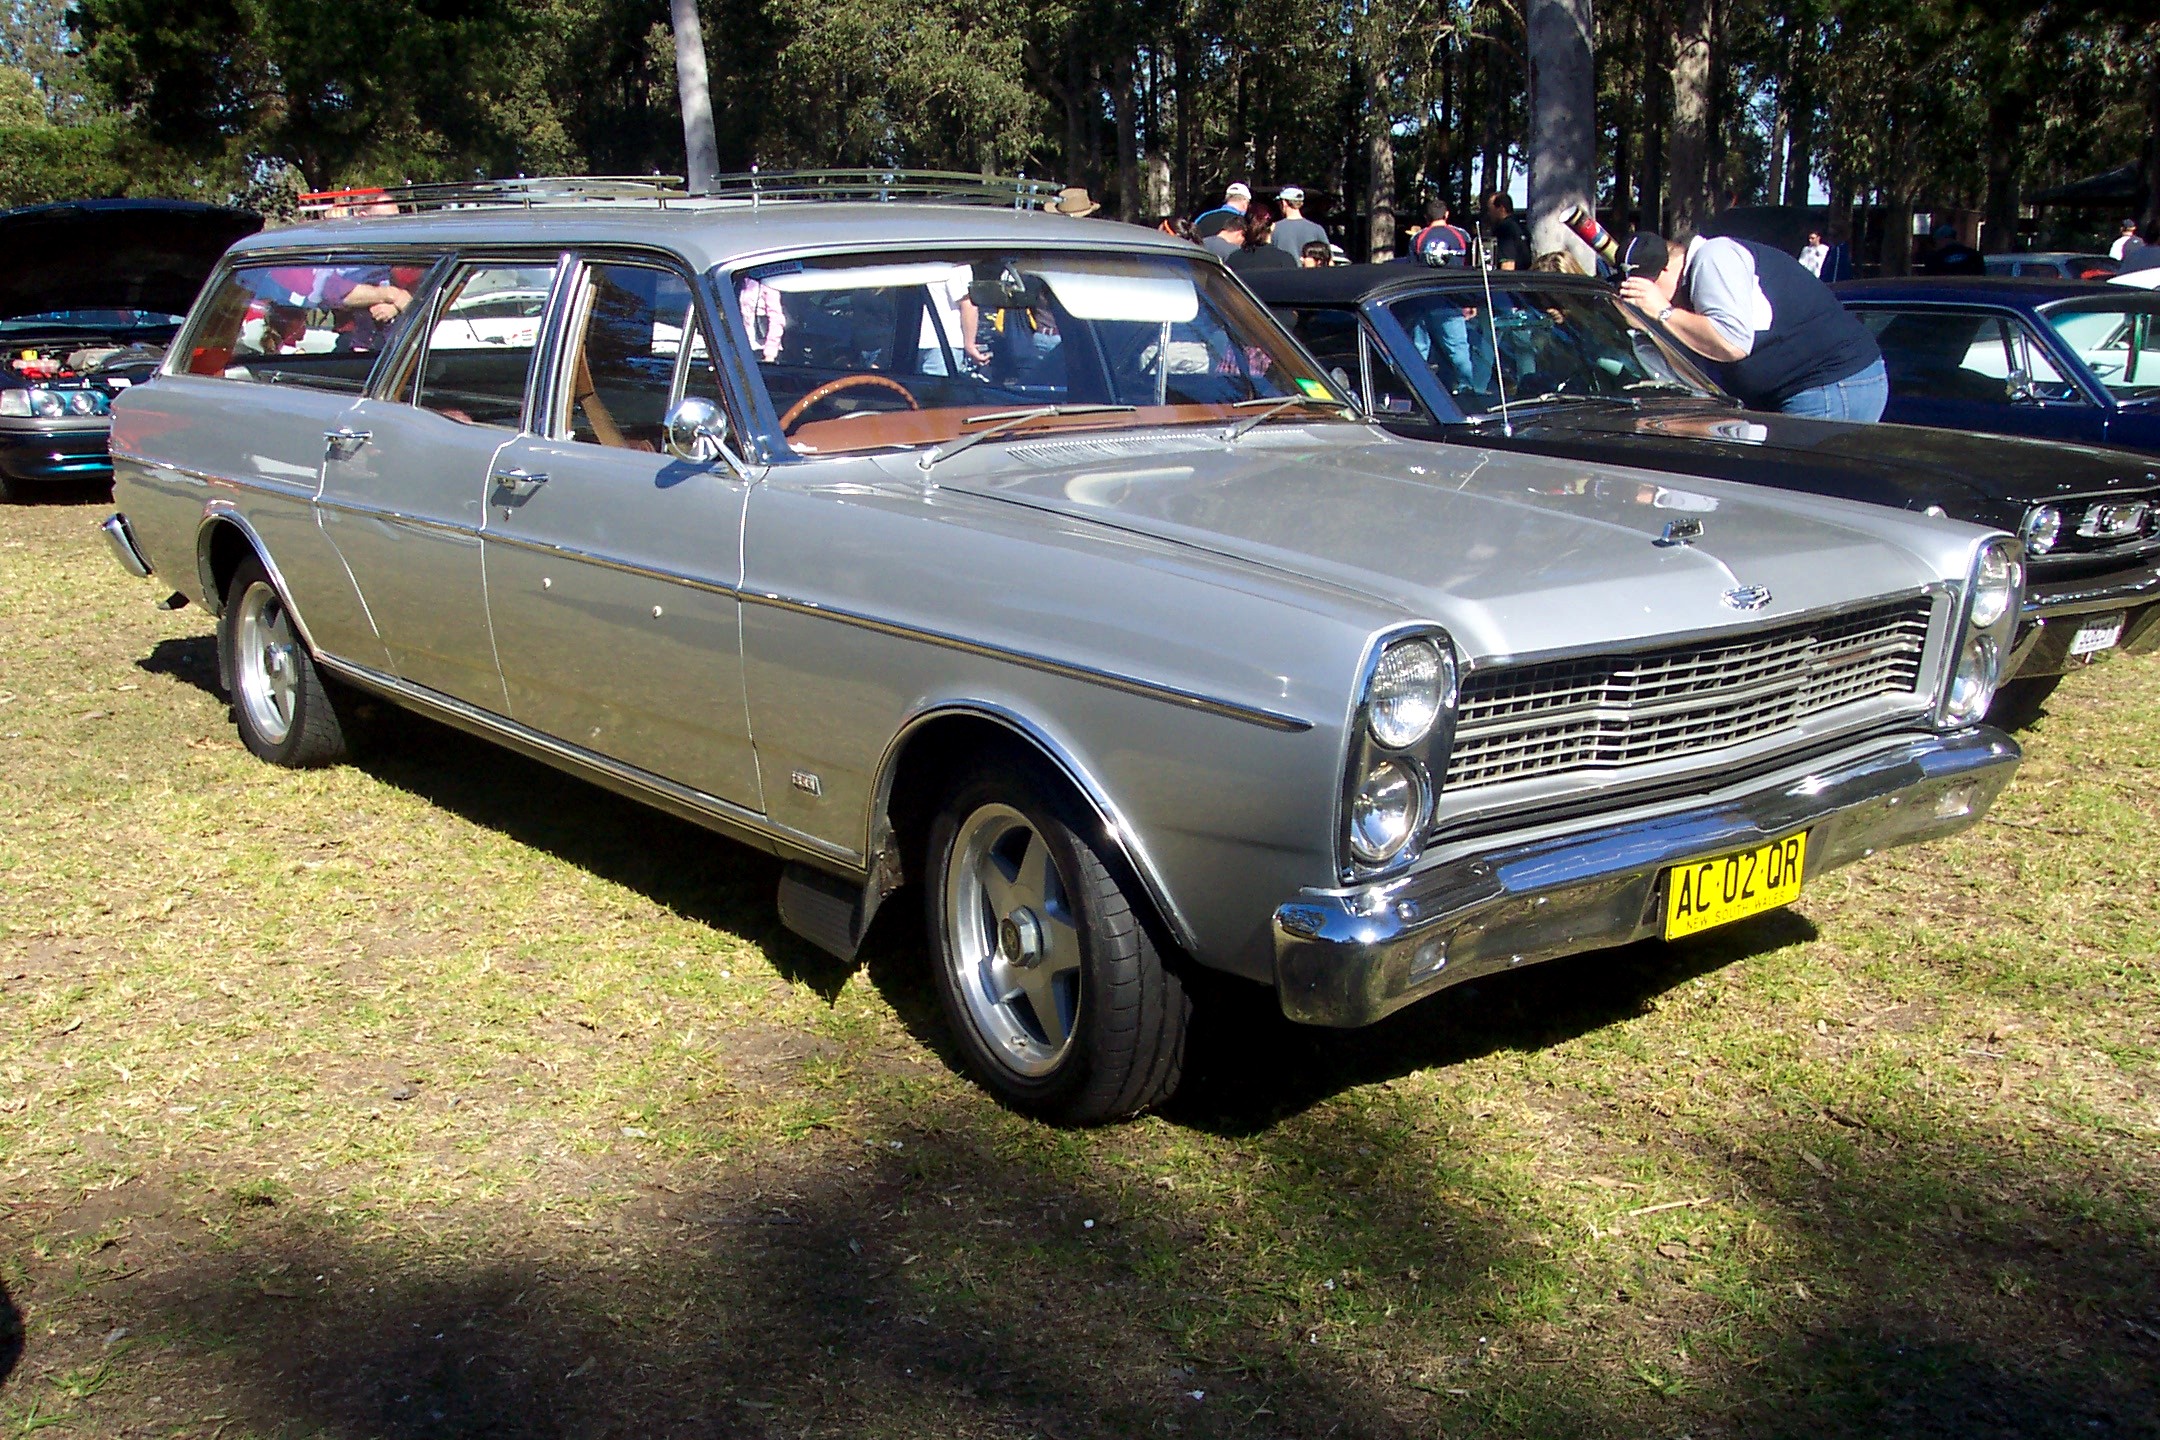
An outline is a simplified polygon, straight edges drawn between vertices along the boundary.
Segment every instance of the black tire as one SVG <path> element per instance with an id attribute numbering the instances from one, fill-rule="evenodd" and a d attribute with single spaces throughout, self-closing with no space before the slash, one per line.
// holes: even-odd
<path id="1" fill-rule="evenodd" d="M 1126 867 L 1094 839 L 1095 827 L 1059 781 L 1033 766 L 1010 764 L 988 768 L 958 788 L 930 827 L 925 878 L 929 937 L 936 985 L 949 1029 L 969 1069 L 1006 1104 L 1060 1124 L 1093 1124 L 1137 1115 L 1173 1094 L 1181 1077 L 1191 1006 L 1179 977 L 1165 965 Z M 1037 839 L 1047 850 L 1044 883 L 1031 891 L 1026 876 Z M 1009 860 L 1014 877 L 1000 896 L 983 877 L 1004 874 Z M 1033 984 L 1032 991 L 1000 1000 L 998 990 Z M 998 898 L 1022 901 L 998 917 Z"/>
<path id="2" fill-rule="evenodd" d="M 337 763 L 347 755 L 345 728 L 325 682 L 293 624 L 284 599 L 259 559 L 251 555 L 239 565 L 229 583 L 218 631 L 220 667 L 231 688 L 231 712 L 242 741 L 258 758 L 288 768 L 309 768 Z"/>
<path id="3" fill-rule="evenodd" d="M 2038 720 L 2044 706 L 2066 678 L 2063 674 L 2009 681 L 1999 688 L 1985 717 L 1986 723 L 2004 730 L 2022 730 Z"/>

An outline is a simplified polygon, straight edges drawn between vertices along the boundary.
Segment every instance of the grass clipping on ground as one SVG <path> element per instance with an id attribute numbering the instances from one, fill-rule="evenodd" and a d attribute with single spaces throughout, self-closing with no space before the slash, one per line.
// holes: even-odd
<path id="1" fill-rule="evenodd" d="M 777 929 L 772 862 L 457 735 L 402 721 L 357 765 L 306 774 L 268 769 L 240 749 L 216 692 L 211 622 L 114 568 L 82 506 L 0 509 L 0 1440 L 55 1425 L 82 1436 L 1121 1435 L 2112 1435 L 2157 1433 L 2160 987 L 2154 968 L 2160 665 L 2115 659 L 2065 684 L 1994 819 L 1953 843 L 1889 855 L 1812 883 L 1796 908 L 1686 943 L 1597 954 L 1449 992 L 1364 1033 L 1301 1032 L 1246 996 L 1211 996 L 1186 1094 L 1168 1115 L 1089 1133 L 1057 1133 L 1003 1112 L 952 1070 L 906 910 L 887 913 L 866 969 L 837 969 Z"/>

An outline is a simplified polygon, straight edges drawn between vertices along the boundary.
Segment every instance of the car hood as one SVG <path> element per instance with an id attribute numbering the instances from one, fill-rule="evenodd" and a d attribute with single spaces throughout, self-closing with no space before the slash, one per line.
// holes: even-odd
<path id="1" fill-rule="evenodd" d="M 1918 508 L 1947 499 L 1946 488 L 1962 490 L 1978 501 L 2013 501 L 2018 507 L 2123 488 L 2145 490 L 2155 483 L 2153 457 L 2123 450 L 1928 427 L 1887 424 L 1865 425 L 1734 409 L 1721 405 L 1653 402 L 1638 410 L 1617 406 L 1557 406 L 1516 422 L 1515 429 L 1526 440 L 1574 435 L 1614 441 L 1613 460 L 1664 469 L 1710 456 L 1723 465 L 1796 464 L 1836 471 L 1871 482 Z"/>
<path id="2" fill-rule="evenodd" d="M 0 252 L 10 259 L 0 270 L 0 319 L 54 311 L 128 309 L 185 314 L 224 251 L 235 241 L 262 228 L 261 218 L 251 213 L 185 201 L 149 200 L 83 200 L 0 211 Z"/>
<path id="3" fill-rule="evenodd" d="M 1961 577 L 1979 530 L 1956 522 L 1712 480 L 1678 480 L 1652 472 L 1460 446 L 1428 447 L 1360 427 L 1292 426 L 1258 430 L 1232 446 L 1163 436 L 1077 437 L 981 447 L 935 473 L 940 487 L 1016 502 L 1217 552 L 1369 595 L 1406 619 L 1438 620 L 1472 656 L 1518 655 L 1742 626 Z M 1658 543 L 1672 523 L 1700 522 L 1703 534 L 1691 544 Z M 1752 586 L 1768 590 L 1769 599 L 1751 611 L 1735 608 Z"/>

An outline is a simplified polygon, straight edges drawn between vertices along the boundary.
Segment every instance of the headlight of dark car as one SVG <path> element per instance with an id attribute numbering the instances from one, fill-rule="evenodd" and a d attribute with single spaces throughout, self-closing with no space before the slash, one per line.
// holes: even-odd
<path id="1" fill-rule="evenodd" d="M 1418 853 L 1418 842 L 1430 822 L 1452 740 L 1458 695 L 1458 665 L 1452 641 L 1443 630 L 1417 627 L 1382 638 L 1367 661 L 1353 714 L 1342 811 L 1343 878 L 1347 882 L 1408 863 Z"/>
<path id="2" fill-rule="evenodd" d="M 109 414 L 109 402 L 103 392 L 90 389 L 56 389 L 44 387 L 0 389 L 0 417 L 42 419 L 85 418 Z"/>

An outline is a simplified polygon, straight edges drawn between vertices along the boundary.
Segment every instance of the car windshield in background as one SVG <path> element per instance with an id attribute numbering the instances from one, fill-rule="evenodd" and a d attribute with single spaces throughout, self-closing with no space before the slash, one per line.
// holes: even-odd
<path id="1" fill-rule="evenodd" d="M 1509 403 L 1578 399 L 1634 400 L 1657 394 L 1707 396 L 1716 392 L 1659 338 L 1631 326 L 1625 312 L 1609 295 L 1556 287 L 1549 290 L 1525 288 L 1493 292 L 1489 320 L 1484 295 L 1465 291 L 1419 295 L 1390 302 L 1386 307 L 1407 333 L 1428 367 L 1468 416 L 1475 418 L 1499 409 L 1502 383 Z"/>
<path id="2" fill-rule="evenodd" d="M 2057 334 L 2119 402 L 2160 399 L 2160 310 L 2082 300 L 2049 307 L 2042 312 Z"/>
<path id="3" fill-rule="evenodd" d="M 1073 406 L 1045 423 L 1161 426 L 1264 416 L 1276 400 L 1286 416 L 1317 419 L 1347 414 L 1344 398 L 1244 290 L 1212 263 L 1171 255 L 953 250 L 828 258 L 761 265 L 728 277 L 758 368 L 787 440 L 799 453 L 819 455 L 943 443 L 1015 420 L 1016 411 Z"/>

